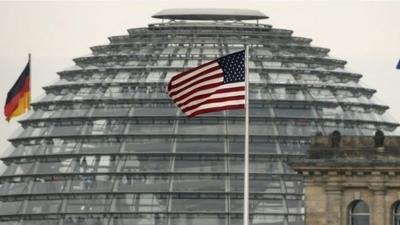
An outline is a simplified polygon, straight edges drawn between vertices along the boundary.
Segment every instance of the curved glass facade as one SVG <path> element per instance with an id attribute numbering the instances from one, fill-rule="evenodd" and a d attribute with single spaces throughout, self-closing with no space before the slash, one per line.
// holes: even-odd
<path id="1" fill-rule="evenodd" d="M 289 158 L 302 156 L 308 147 L 309 137 L 319 132 L 326 135 L 336 129 L 347 135 L 372 135 L 378 127 L 389 135 L 399 125 L 384 114 L 388 107 L 374 102 L 373 97 L 375 90 L 362 87 L 359 83 L 361 75 L 344 70 L 346 62 L 328 56 L 329 49 L 310 46 L 311 39 L 292 36 L 292 31 L 274 28 L 270 25 L 228 20 L 224 21 L 192 21 L 176 20 L 128 30 L 127 35 L 109 37 L 109 45 L 91 47 L 92 55 L 74 59 L 76 65 L 72 68 L 59 72 L 60 80 L 45 88 L 46 96 L 33 104 L 33 112 L 22 121 L 22 130 L 10 138 L 12 145 L 2 157 L 5 167 L 0 178 L 0 225 L 67 225 L 78 224 L 101 225 L 237 225 L 242 224 L 244 111 L 238 110 L 214 113 L 188 119 L 173 105 L 166 92 L 166 85 L 172 75 L 223 55 L 243 49 L 245 43 L 250 45 L 250 153 L 250 212 L 251 224 L 274 225 L 303 225 L 302 177 L 295 174 L 285 163 Z"/>

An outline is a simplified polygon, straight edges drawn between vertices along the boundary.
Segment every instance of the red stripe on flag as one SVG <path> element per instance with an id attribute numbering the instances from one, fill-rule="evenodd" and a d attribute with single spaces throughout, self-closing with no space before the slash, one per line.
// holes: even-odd
<path id="1" fill-rule="evenodd" d="M 234 96 L 218 98 L 213 98 L 206 100 L 205 101 L 195 105 L 187 107 L 181 111 L 186 112 L 195 109 L 200 106 L 205 104 L 212 103 L 222 102 L 234 100 L 241 100 L 246 98 L 242 95 L 238 95 L 240 96 Z"/>
<path id="2" fill-rule="evenodd" d="M 231 93 L 229 92 L 244 91 L 245 89 L 245 87 L 243 86 L 239 87 L 237 87 L 227 88 L 219 89 L 214 92 L 202 95 L 199 95 L 189 99 L 186 101 L 182 103 L 177 105 L 179 107 L 183 106 L 189 103 L 190 102 L 202 99 L 204 99 L 214 94 Z"/>

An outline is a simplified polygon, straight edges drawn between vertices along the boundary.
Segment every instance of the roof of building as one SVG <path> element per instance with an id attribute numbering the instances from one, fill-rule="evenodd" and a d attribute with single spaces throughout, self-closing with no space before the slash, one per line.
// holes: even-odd
<path id="1" fill-rule="evenodd" d="M 170 9 L 162 10 L 151 17 L 161 19 L 184 20 L 252 20 L 265 19 L 270 18 L 261 12 L 256 10 L 240 9 L 216 9 L 204 8 L 200 9 L 200 8 L 195 9 L 191 8 L 182 8 L 178 9 Z"/>

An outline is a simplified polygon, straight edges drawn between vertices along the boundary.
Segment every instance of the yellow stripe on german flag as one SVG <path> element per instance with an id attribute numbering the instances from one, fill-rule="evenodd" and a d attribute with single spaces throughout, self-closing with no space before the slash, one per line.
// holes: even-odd
<path id="1" fill-rule="evenodd" d="M 31 96 L 30 87 L 30 59 L 26 66 L 16 82 L 13 86 L 8 93 L 6 103 L 4 107 L 4 114 L 8 122 L 12 118 L 18 116 L 26 112 L 30 107 L 30 100 Z"/>

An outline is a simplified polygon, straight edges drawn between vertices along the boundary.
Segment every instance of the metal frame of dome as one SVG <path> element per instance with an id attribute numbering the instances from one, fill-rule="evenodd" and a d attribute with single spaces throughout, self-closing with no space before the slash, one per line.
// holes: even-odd
<path id="1" fill-rule="evenodd" d="M 151 17 L 160 19 L 183 20 L 257 20 L 270 18 L 259 11 L 255 10 L 233 9 L 206 9 L 208 8 L 200 9 L 193 9 L 184 8 L 180 9 L 170 9 L 162 10 Z"/>

